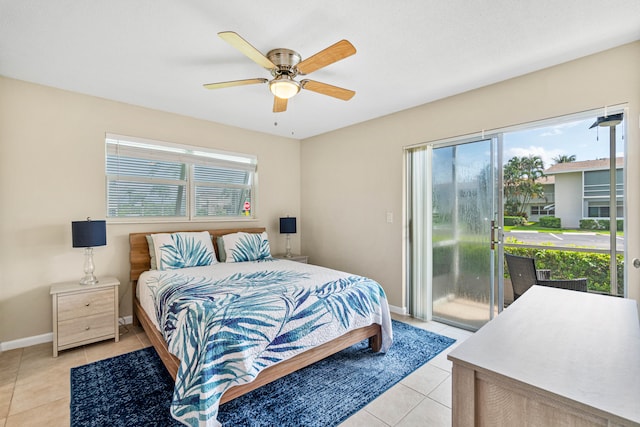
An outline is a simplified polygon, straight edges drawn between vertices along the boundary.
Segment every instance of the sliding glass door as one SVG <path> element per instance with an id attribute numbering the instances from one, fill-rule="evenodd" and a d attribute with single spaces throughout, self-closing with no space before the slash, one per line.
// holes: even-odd
<path id="1" fill-rule="evenodd" d="M 591 111 L 529 124 L 525 129 L 508 129 L 503 132 L 505 160 L 505 216 L 525 215 L 526 223 L 505 228 L 504 252 L 535 258 L 537 267 L 549 271 L 552 279 L 587 278 L 588 291 L 626 297 L 625 278 L 625 266 L 626 190 L 625 178 L 626 124 L 622 108 L 613 108 L 606 112 Z M 528 182 L 526 177 L 532 175 L 531 170 L 522 169 L 510 183 L 506 178 L 513 165 L 522 165 L 526 159 L 537 160 L 541 174 L 535 182 Z M 508 278 L 506 284 L 507 292 L 510 287 Z M 505 300 L 510 303 L 508 291 Z"/>
<path id="2" fill-rule="evenodd" d="M 503 267 L 495 262 L 497 255 L 501 260 L 500 245 L 493 244 L 498 240 L 498 197 L 497 138 L 467 141 L 457 141 L 455 145 L 430 145 L 410 150 L 408 160 L 409 204 L 408 208 L 410 225 L 408 251 L 410 261 L 407 273 L 410 285 L 410 309 L 414 316 L 426 319 L 430 318 L 467 329 L 476 330 L 493 317 L 502 298 L 500 274 Z"/>
<path id="3" fill-rule="evenodd" d="M 619 106 L 604 112 L 592 111 L 492 131 L 491 137 L 459 138 L 407 148 L 406 181 L 407 218 L 406 277 L 409 313 L 416 317 L 428 320 L 433 319 L 472 330 L 480 327 L 514 300 L 510 276 L 504 269 L 504 252 L 534 258 L 539 269 L 548 271 L 552 279 L 587 278 L 588 291 L 627 297 L 628 290 L 625 251 L 629 243 L 625 239 L 626 220 L 631 217 L 625 196 L 628 192 L 625 169 L 626 132 L 624 107 Z"/>

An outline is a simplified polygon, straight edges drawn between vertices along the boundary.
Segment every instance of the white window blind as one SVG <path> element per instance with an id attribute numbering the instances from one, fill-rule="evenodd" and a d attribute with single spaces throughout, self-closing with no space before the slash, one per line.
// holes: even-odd
<path id="1" fill-rule="evenodd" d="M 257 160 L 255 156 L 231 153 L 124 136 L 107 134 L 105 140 L 106 152 L 107 218 L 131 219 L 142 218 L 175 219 L 234 219 L 255 217 L 255 207 L 252 199 L 255 192 L 255 176 L 257 168 Z"/>

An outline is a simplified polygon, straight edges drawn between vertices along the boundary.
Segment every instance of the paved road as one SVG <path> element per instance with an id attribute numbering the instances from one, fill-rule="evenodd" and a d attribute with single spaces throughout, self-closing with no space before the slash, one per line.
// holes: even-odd
<path id="1" fill-rule="evenodd" d="M 583 233 L 545 233 L 512 231 L 504 233 L 504 242 L 509 243 L 513 239 L 520 243 L 535 245 L 550 244 L 554 246 L 569 247 L 575 247 L 601 249 L 609 249 L 609 236 L 587 232 Z M 616 239 L 617 243 L 616 248 L 619 252 L 624 250 L 624 238 L 619 236 Z"/>

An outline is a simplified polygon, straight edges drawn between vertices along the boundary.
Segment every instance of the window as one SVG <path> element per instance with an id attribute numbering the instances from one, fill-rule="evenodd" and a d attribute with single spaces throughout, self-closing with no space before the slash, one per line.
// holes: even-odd
<path id="1" fill-rule="evenodd" d="M 610 207 L 608 201 L 589 201 L 587 207 L 588 218 L 610 218 Z M 623 218 L 624 212 L 624 207 L 622 201 L 617 200 L 616 207 L 616 218 Z"/>
<path id="2" fill-rule="evenodd" d="M 532 205 L 531 208 L 531 215 L 546 216 L 551 216 L 555 215 L 555 210 L 553 205 Z"/>
<path id="3" fill-rule="evenodd" d="M 591 218 L 598 218 L 603 217 L 601 218 L 609 217 L 609 206 L 589 206 L 588 211 L 588 216 Z"/>
<path id="4" fill-rule="evenodd" d="M 254 198 L 257 161 L 255 156 L 231 153 L 122 136 L 107 134 L 105 139 L 106 151 L 107 218 L 128 219 L 153 219 L 192 220 L 253 218 L 255 214 Z"/>
<path id="5" fill-rule="evenodd" d="M 596 171 L 584 171 L 584 197 L 609 197 L 610 191 L 610 174 L 609 170 L 600 170 Z M 616 169 L 616 195 L 622 197 L 624 192 L 623 185 L 623 169 Z"/>

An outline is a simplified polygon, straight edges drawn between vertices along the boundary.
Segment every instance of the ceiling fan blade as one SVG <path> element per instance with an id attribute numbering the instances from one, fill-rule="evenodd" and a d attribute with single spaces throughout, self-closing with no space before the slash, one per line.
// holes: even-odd
<path id="1" fill-rule="evenodd" d="M 271 69 L 276 68 L 276 65 L 258 50 L 236 33 L 231 31 L 219 32 L 217 35 L 259 65 L 267 69 Z"/>
<path id="2" fill-rule="evenodd" d="M 248 79 L 231 81 L 214 83 L 204 84 L 203 87 L 209 89 L 217 89 L 230 87 L 237 86 L 248 85 L 268 82 L 268 79 L 262 78 L 256 78 L 252 79 Z"/>
<path id="3" fill-rule="evenodd" d="M 274 100 L 273 111 L 274 113 L 286 111 L 287 107 L 288 99 L 281 98 L 277 97 L 274 96 Z"/>
<path id="4" fill-rule="evenodd" d="M 350 90 L 311 80 L 304 79 L 300 82 L 303 89 L 309 90 L 318 93 L 336 98 L 347 101 L 351 99 L 355 95 L 355 91 Z"/>
<path id="5" fill-rule="evenodd" d="M 319 69 L 357 53 L 355 48 L 348 40 L 341 40 L 333 45 L 300 62 L 297 66 L 297 69 L 300 74 L 309 74 Z"/>

